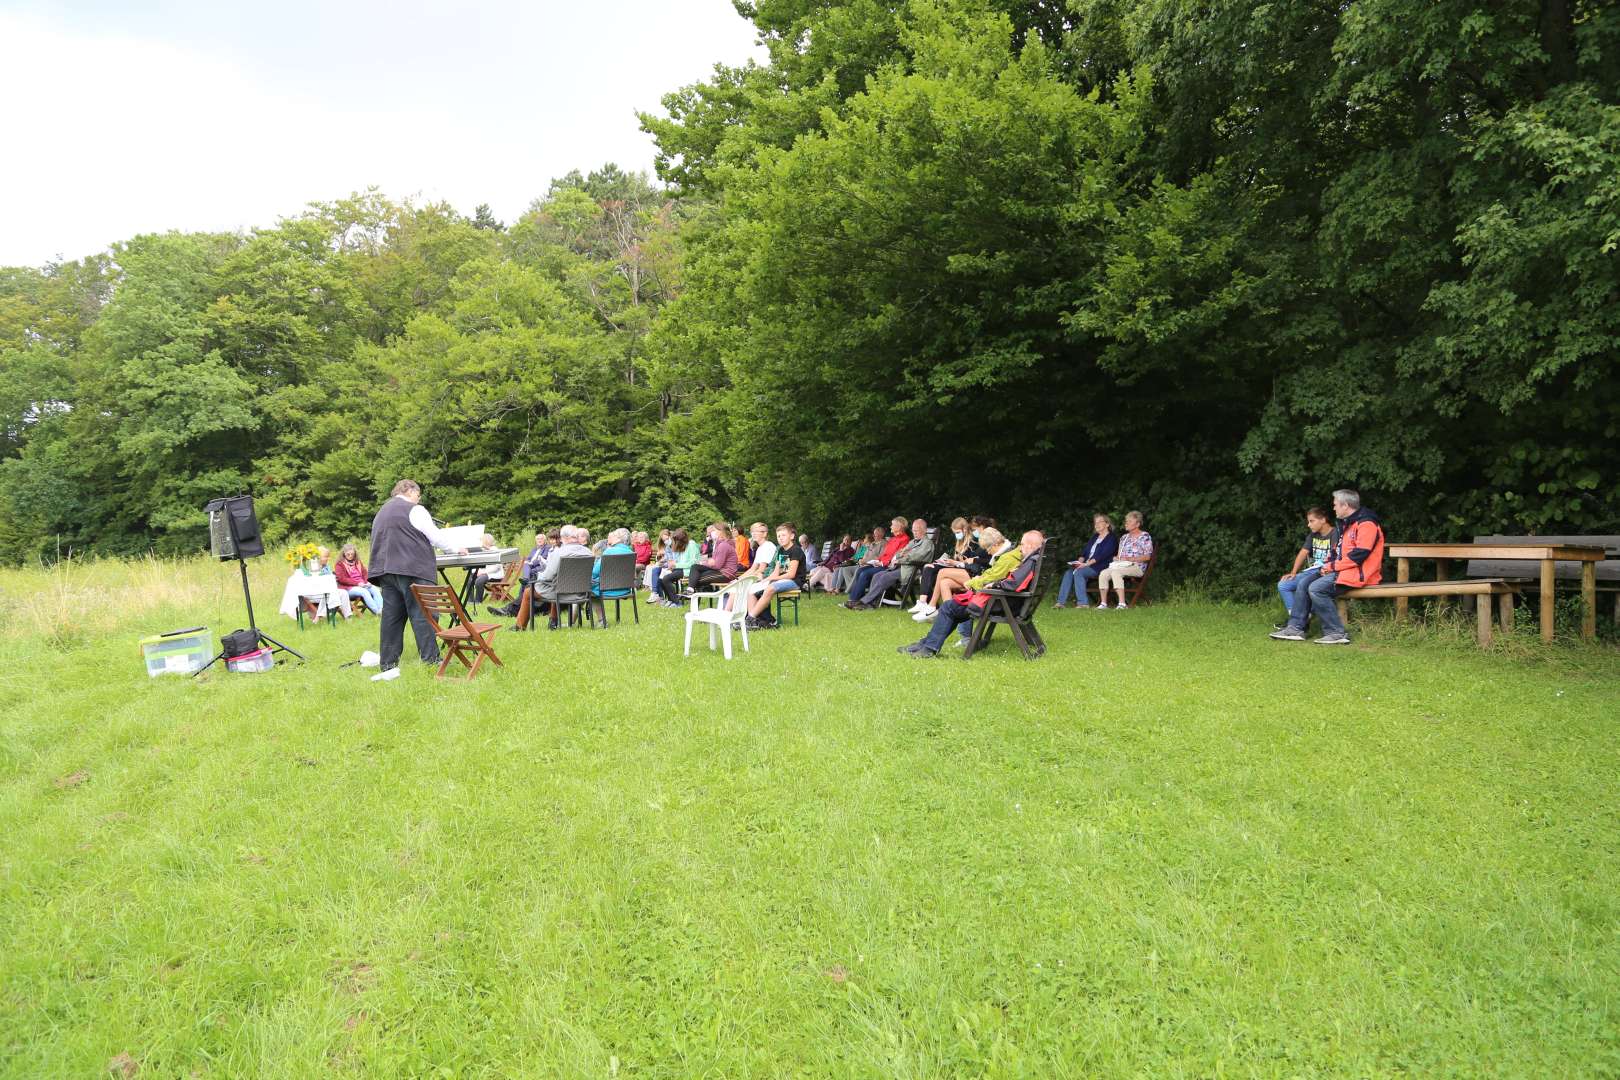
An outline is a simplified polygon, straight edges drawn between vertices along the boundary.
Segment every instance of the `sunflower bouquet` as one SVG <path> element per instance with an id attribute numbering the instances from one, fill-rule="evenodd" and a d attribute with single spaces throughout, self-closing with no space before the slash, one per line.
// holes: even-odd
<path id="1" fill-rule="evenodd" d="M 307 542 L 289 547 L 284 553 L 283 557 L 288 562 L 290 567 L 296 570 L 300 569 L 307 574 L 314 573 L 318 565 L 319 547 L 313 543 Z"/>

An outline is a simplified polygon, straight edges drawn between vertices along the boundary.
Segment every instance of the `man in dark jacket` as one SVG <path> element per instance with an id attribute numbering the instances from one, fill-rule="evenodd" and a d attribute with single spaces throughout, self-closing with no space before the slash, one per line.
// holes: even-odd
<path id="1" fill-rule="evenodd" d="M 434 548 L 445 549 L 428 510 L 420 505 L 420 486 L 406 478 L 395 485 L 391 497 L 375 516 L 371 533 L 372 581 L 383 595 L 379 635 L 380 670 L 371 681 L 389 681 L 399 676 L 398 664 L 403 651 L 404 622 L 409 617 L 421 661 L 436 665 L 441 661 L 433 627 L 410 590 L 411 584 L 433 584 L 436 573 Z"/>

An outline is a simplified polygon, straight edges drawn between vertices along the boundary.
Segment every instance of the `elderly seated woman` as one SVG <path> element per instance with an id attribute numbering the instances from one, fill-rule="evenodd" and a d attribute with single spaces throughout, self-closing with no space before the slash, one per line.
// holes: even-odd
<path id="1" fill-rule="evenodd" d="M 1056 608 L 1063 608 L 1072 600 L 1076 608 L 1089 606 L 1088 583 L 1098 578 L 1114 559 L 1118 548 L 1118 537 L 1114 530 L 1111 518 L 1105 514 L 1099 513 L 1094 516 L 1094 535 L 1078 558 L 1070 562 L 1061 580 Z"/>
<path id="2" fill-rule="evenodd" d="M 1105 610 L 1108 606 L 1107 600 L 1110 587 L 1116 592 L 1116 609 L 1125 609 L 1124 580 L 1143 576 L 1155 550 L 1151 535 L 1142 529 L 1143 517 L 1139 511 L 1132 510 L 1125 517 L 1125 532 L 1120 540 L 1117 555 L 1098 577 L 1099 602 L 1097 610 Z"/>
<path id="3" fill-rule="evenodd" d="M 899 649 L 901 653 L 919 657 L 932 657 L 938 654 L 953 629 L 959 630 L 957 645 L 965 644 L 971 630 L 970 623 L 982 613 L 990 596 L 983 591 L 989 584 L 1005 581 L 1007 586 L 1019 591 L 1029 588 L 1038 565 L 1033 558 L 1046 540 L 1039 531 L 1032 530 L 1023 534 L 1020 544 L 1015 546 L 996 532 L 997 549 L 989 569 L 972 579 L 941 606 L 933 621 L 934 625 L 922 640 Z"/>

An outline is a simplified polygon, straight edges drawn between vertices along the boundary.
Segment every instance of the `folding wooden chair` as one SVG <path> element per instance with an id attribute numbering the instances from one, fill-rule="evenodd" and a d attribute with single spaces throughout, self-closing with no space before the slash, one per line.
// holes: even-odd
<path id="1" fill-rule="evenodd" d="M 522 562 L 520 557 L 505 564 L 503 576 L 498 580 L 490 580 L 485 586 L 485 607 L 498 603 L 511 603 L 519 593 L 521 585 L 520 579 Z"/>
<path id="2" fill-rule="evenodd" d="M 476 675 L 485 656 L 497 666 L 505 667 L 492 648 L 491 639 L 500 626 L 492 623 L 476 623 L 470 620 L 454 590 L 443 584 L 411 584 L 411 590 L 422 610 L 434 624 L 436 636 L 449 648 L 436 672 L 436 678 L 442 678 L 452 658 L 458 660 L 468 668 L 468 681 Z M 438 625 L 440 615 L 450 616 L 451 625 L 445 628 Z"/>

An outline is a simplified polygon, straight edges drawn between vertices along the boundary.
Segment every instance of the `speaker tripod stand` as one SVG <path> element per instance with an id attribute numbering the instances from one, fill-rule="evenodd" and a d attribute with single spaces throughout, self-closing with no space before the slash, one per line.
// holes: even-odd
<path id="1" fill-rule="evenodd" d="M 257 627 L 254 614 L 245 559 L 238 557 L 242 588 L 248 617 L 249 627 L 257 644 L 270 648 L 272 652 L 287 652 L 303 662 L 306 658 L 302 654 L 276 640 Z M 227 659 L 224 648 L 204 666 L 192 675 L 194 677 L 206 671 L 221 659 Z"/>

